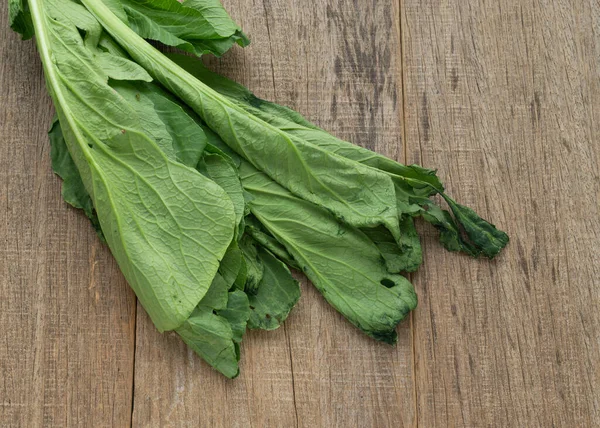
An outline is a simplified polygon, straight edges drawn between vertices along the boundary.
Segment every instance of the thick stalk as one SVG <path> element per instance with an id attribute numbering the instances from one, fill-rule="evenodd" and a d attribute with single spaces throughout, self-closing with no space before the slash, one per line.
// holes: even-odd
<path id="1" fill-rule="evenodd" d="M 44 12 L 44 0 L 30 0 L 28 1 L 35 32 L 35 36 L 39 54 L 41 59 L 48 88 L 56 107 L 62 111 L 61 119 L 64 117 L 72 131 L 76 135 L 81 142 L 84 139 L 79 130 L 76 122 L 72 114 L 67 114 L 68 110 L 68 105 L 63 91 L 64 89 L 60 83 L 60 79 L 52 58 L 52 50 L 46 16 Z M 84 154 L 88 158 L 87 148 L 81 145 Z"/>
<path id="2" fill-rule="evenodd" d="M 53 100 L 54 105 L 64 131 L 68 130 L 73 138 L 65 138 L 68 149 L 80 172 L 89 170 L 89 165 L 94 162 L 87 144 L 82 144 L 85 138 L 75 117 L 70 110 L 64 91 L 62 80 L 54 60 L 51 36 L 51 29 L 48 24 L 48 19 L 45 10 L 47 0 L 28 0 L 29 6 L 35 33 L 35 37 L 46 80 L 48 90 Z M 89 194 L 93 195 L 92 186 L 84 179 L 84 184 Z"/>

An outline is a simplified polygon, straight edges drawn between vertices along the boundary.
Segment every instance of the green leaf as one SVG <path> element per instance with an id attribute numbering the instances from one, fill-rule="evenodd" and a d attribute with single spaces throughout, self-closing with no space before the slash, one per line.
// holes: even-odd
<path id="1" fill-rule="evenodd" d="M 208 308 L 215 311 L 221 310 L 227 308 L 229 286 L 221 275 L 217 274 L 214 278 L 212 283 L 205 295 L 198 305 L 199 308 Z"/>
<path id="2" fill-rule="evenodd" d="M 240 224 L 244 215 L 245 209 L 245 202 L 243 194 L 243 189 L 236 169 L 226 158 L 219 154 L 206 153 L 203 157 L 202 161 L 206 170 L 208 177 L 221 186 L 226 191 L 233 203 L 236 216 L 236 224 Z"/>
<path id="3" fill-rule="evenodd" d="M 213 367 L 227 377 L 234 378 L 239 375 L 239 344 L 242 340 L 250 313 L 248 298 L 242 291 L 228 292 L 224 282 L 218 274 L 208 293 L 185 323 L 176 330 L 185 343 Z"/>
<path id="4" fill-rule="evenodd" d="M 9 22 L 12 29 L 21 35 L 23 40 L 27 40 L 32 38 L 34 34 L 34 29 L 28 4 L 26 0 L 8 0 L 9 16 Z"/>
<path id="5" fill-rule="evenodd" d="M 219 34 L 228 34 L 233 30 L 232 34 L 226 38 L 210 40 L 203 40 L 205 46 L 204 51 L 209 51 L 219 56 L 229 50 L 235 42 L 241 47 L 245 47 L 249 45 L 250 41 L 237 24 L 233 20 L 222 5 L 220 0 L 184 0 L 182 5 L 196 10 L 200 12 L 206 20 L 219 29 Z"/>
<path id="6" fill-rule="evenodd" d="M 409 216 L 403 216 L 400 221 L 400 226 L 402 234 L 398 243 L 385 228 L 370 229 L 362 230 L 377 246 L 385 261 L 386 265 L 388 271 L 393 273 L 408 272 L 413 272 L 417 270 L 422 263 L 422 250 L 419 237 L 414 224 L 413 218 Z"/>
<path id="7" fill-rule="evenodd" d="M 121 20 L 125 23 L 128 23 L 126 14 L 121 0 L 102 0 L 103 3 Z"/>
<path id="8" fill-rule="evenodd" d="M 138 113 L 145 132 L 156 142 L 167 155 L 189 166 L 197 164 L 206 144 L 206 136 L 189 114 L 177 104 L 165 93 L 155 85 L 137 84 L 129 82 L 112 82 L 112 86 L 129 102 L 131 107 Z M 83 209 L 102 240 L 105 240 L 90 196 L 84 186 L 79 173 L 67 149 L 59 122 L 56 119 L 49 133 L 52 148 L 53 170 L 64 180 L 63 187 L 63 197 L 66 202 L 77 208 Z"/>
<path id="9" fill-rule="evenodd" d="M 247 274 L 247 267 L 242 252 L 239 247 L 237 242 L 244 229 L 243 222 L 243 218 L 246 209 L 242 186 L 236 168 L 226 159 L 226 155 L 217 153 L 210 153 L 206 152 L 197 166 L 198 170 L 222 187 L 226 192 L 233 203 L 235 214 L 235 221 L 237 225 L 235 238 L 226 253 L 221 263 L 219 271 L 223 276 L 230 287 L 234 285 L 238 288 L 243 290 Z"/>
<path id="10" fill-rule="evenodd" d="M 72 0 L 50 0 L 52 6 L 46 9 L 49 18 L 54 19 L 68 25 L 76 27 L 85 33 L 84 38 L 86 47 L 91 53 L 95 52 L 102 32 L 102 28 L 98 21 L 80 4 Z"/>
<path id="11" fill-rule="evenodd" d="M 241 257 L 240 262 L 241 260 L 240 268 L 238 272 L 238 276 L 236 278 L 234 282 L 235 288 L 241 290 L 245 290 L 245 286 L 247 281 L 247 266 L 246 261 L 242 253 Z"/>
<path id="12" fill-rule="evenodd" d="M 210 308 L 198 306 L 184 324 L 176 330 L 178 334 L 188 346 L 192 349 L 214 368 L 230 379 L 239 376 L 239 365 L 238 367 L 239 356 L 238 349 L 233 339 L 234 335 L 231 323 L 226 317 L 215 314 Z"/>
<path id="13" fill-rule="evenodd" d="M 434 203 L 427 198 L 438 193 L 446 200 L 451 208 L 456 220 L 465 230 L 470 241 L 459 238 L 460 233 L 452 218 L 448 215 L 443 215 L 443 221 L 430 215 L 422 215 L 426 220 L 432 223 L 442 231 L 441 239 L 446 248 L 456 248 L 474 256 L 482 253 L 490 258 L 494 257 L 508 244 L 508 236 L 480 217 L 470 208 L 458 204 L 444 193 L 444 188 L 434 170 L 423 168 L 417 165 L 406 166 L 363 148 L 338 139 L 309 123 L 297 113 L 275 104 L 260 100 L 254 100 L 252 105 L 248 104 L 246 109 L 250 112 L 289 133 L 300 137 L 332 152 L 387 173 L 394 180 L 398 210 L 405 222 L 407 217 L 423 212 L 423 206 L 431 207 Z M 409 231 L 409 243 L 401 238 L 397 242 L 404 254 L 407 250 L 409 255 L 404 255 L 406 272 L 414 271 L 420 263 L 420 249 L 414 251 L 410 248 L 416 248 L 416 232 Z M 241 100 L 241 90 L 229 91 Z M 391 254 L 393 243 L 389 242 L 386 251 L 387 255 Z M 297 121 L 292 124 L 290 120 Z"/>
<path id="14" fill-rule="evenodd" d="M 445 199 L 451 208 L 453 213 L 460 224 L 464 229 L 471 242 L 487 257 L 491 259 L 495 257 L 509 242 L 509 236 L 504 232 L 499 230 L 493 225 L 484 220 L 480 217 L 471 209 L 465 206 L 458 204 L 446 195 L 443 195 Z"/>
<path id="15" fill-rule="evenodd" d="M 207 22 L 214 27 L 216 32 L 223 37 L 225 37 L 239 30 L 239 26 L 235 23 L 222 5 L 220 0 L 184 0 L 182 3 L 185 7 L 193 9 L 199 12 Z"/>
<path id="16" fill-rule="evenodd" d="M 369 150 L 337 138 L 311 123 L 298 113 L 286 107 L 260 99 L 245 87 L 207 69 L 201 62 L 186 56 L 169 53 L 168 57 L 187 71 L 219 93 L 231 100 L 248 112 L 258 117 L 264 121 L 290 134 L 310 142 L 334 153 L 380 170 L 405 180 L 414 179 L 411 183 L 419 188 L 425 188 L 432 186 L 439 190 L 443 191 L 443 187 L 436 175 L 435 171 L 423 168 L 417 165 L 406 166 Z"/>
<path id="17" fill-rule="evenodd" d="M 248 41 L 239 28 L 227 14 L 218 1 L 187 1 L 182 4 L 175 0 L 121 0 L 128 18 L 128 23 L 133 30 L 142 37 L 159 41 L 169 46 L 173 46 L 194 54 L 199 55 L 210 53 L 220 56 L 228 50 L 236 43 L 246 47 Z"/>
<path id="18" fill-rule="evenodd" d="M 241 340 L 241 320 L 233 318 L 233 324 L 226 316 L 218 316 L 214 311 L 222 311 L 226 314 L 237 314 L 234 310 L 239 304 L 241 296 L 237 295 L 229 302 L 228 286 L 221 275 L 216 275 L 211 285 L 192 315 L 178 331 L 195 351 L 227 376 L 234 377 L 239 371 L 237 364 L 239 357 L 238 348 L 235 341 Z M 139 115 L 145 132 L 160 142 L 161 148 L 169 153 L 171 159 L 190 160 L 190 147 L 197 146 L 200 139 L 200 147 L 196 149 L 196 154 L 191 156 L 191 163 L 196 164 L 206 142 L 206 138 L 200 127 L 176 104 L 157 88 L 151 85 L 120 82 L 115 85 L 117 90 Z M 63 194 L 65 200 L 78 208 L 82 208 L 100 231 L 98 220 L 93 209 L 92 201 L 83 184 L 78 171 L 69 154 L 58 121 L 50 132 L 54 170 L 64 179 Z"/>
<path id="19" fill-rule="evenodd" d="M 141 126 L 144 130 L 159 146 L 170 159 L 177 160 L 187 166 L 195 168 L 201 157 L 208 141 L 206 134 L 196 122 L 195 115 L 185 109 L 168 94 L 156 85 L 139 82 L 111 82 L 111 86 L 121 95 L 138 114 Z"/>
<path id="20" fill-rule="evenodd" d="M 423 218 L 437 228 L 440 233 L 440 241 L 447 250 L 452 252 L 461 251 L 475 257 L 479 254 L 477 248 L 462 238 L 459 227 L 454 220 L 449 212 L 432 203 L 431 204 L 423 203 Z"/>
<path id="21" fill-rule="evenodd" d="M 239 248 L 237 241 L 234 240 L 230 245 L 221 262 L 219 269 L 219 273 L 221 274 L 229 288 L 235 285 L 240 289 L 243 289 L 244 284 L 237 281 L 240 274 L 245 272 L 245 265 L 243 261 L 243 256 L 241 251 Z"/>
<path id="22" fill-rule="evenodd" d="M 103 72 L 110 78 L 116 80 L 136 80 L 148 82 L 152 82 L 152 78 L 144 69 L 134 62 L 128 59 L 105 52 L 101 52 L 95 55 L 95 61 L 98 66 L 102 68 Z"/>
<path id="23" fill-rule="evenodd" d="M 397 266 L 398 272 L 414 272 L 419 268 L 423 260 L 422 253 L 422 249 L 419 236 L 414 223 L 414 219 L 410 216 L 403 216 L 400 220 L 400 227 L 403 233 L 399 242 L 400 255 L 399 262 Z"/>
<path id="24" fill-rule="evenodd" d="M 244 291 L 250 295 L 256 294 L 259 284 L 262 279 L 264 271 L 264 267 L 261 259 L 259 258 L 258 251 L 252 239 L 248 236 L 244 235 L 239 243 L 246 265 L 246 279 Z"/>
<path id="25" fill-rule="evenodd" d="M 279 328 L 286 319 L 291 311 L 298 301 L 301 295 L 299 284 L 292 276 L 291 273 L 284 263 L 279 260 L 267 250 L 259 248 L 257 254 L 263 268 L 263 274 L 260 282 L 257 287 L 256 292 L 248 295 L 251 312 L 248 324 L 249 328 L 256 329 L 273 330 Z"/>
<path id="26" fill-rule="evenodd" d="M 323 295 L 325 299 L 355 325 L 371 337 L 389 343 L 394 343 L 397 338 L 395 327 L 418 304 L 413 287 L 404 277 L 388 272 L 377 247 L 359 230 L 341 223 L 331 214 L 315 205 L 296 197 L 247 163 L 243 163 L 240 169 L 243 186 L 253 197 L 250 206 L 253 214 L 286 248 L 302 268 L 302 270 Z"/>
<path id="27" fill-rule="evenodd" d="M 228 293 L 228 300 L 226 308 L 218 311 L 218 314 L 228 320 L 231 326 L 233 335 L 232 336 L 234 342 L 241 343 L 244 332 L 245 333 L 248 320 L 250 316 L 250 310 L 248 297 L 242 290 L 235 290 Z"/>
<path id="28" fill-rule="evenodd" d="M 250 315 L 249 303 L 246 295 L 240 291 L 228 292 L 228 285 L 221 275 L 217 274 L 208 291 L 190 317 L 181 327 L 176 330 L 185 343 L 213 367 L 229 378 L 235 378 L 239 373 L 239 344 L 246 329 L 247 321 Z"/>
<path id="29" fill-rule="evenodd" d="M 107 84 L 108 77 L 95 63 L 94 52 L 85 45 L 78 30 L 57 8 L 64 6 L 64 2 L 31 0 L 29 4 L 48 85 L 55 104 L 68 150 L 79 172 L 85 188 L 91 197 L 108 244 L 122 271 L 159 330 L 163 331 L 177 328 L 187 319 L 209 288 L 221 260 L 233 236 L 235 217 L 231 201 L 219 186 L 196 171 L 168 158 L 154 141 L 144 131 L 138 115 L 124 99 Z"/>
<path id="30" fill-rule="evenodd" d="M 49 132 L 49 136 L 51 147 L 52 170 L 63 180 L 62 189 L 62 198 L 69 204 L 78 209 L 83 210 L 86 215 L 90 220 L 100 239 L 105 242 L 98 218 L 95 211 L 91 197 L 85 188 L 78 170 L 71 157 L 68 151 L 58 119 L 55 119 Z"/>
<path id="31" fill-rule="evenodd" d="M 292 268 L 300 270 L 300 267 L 289 253 L 286 248 L 271 235 L 261 224 L 255 217 L 250 214 L 246 218 L 246 233 L 253 238 L 254 241 L 262 247 L 267 250 Z"/>

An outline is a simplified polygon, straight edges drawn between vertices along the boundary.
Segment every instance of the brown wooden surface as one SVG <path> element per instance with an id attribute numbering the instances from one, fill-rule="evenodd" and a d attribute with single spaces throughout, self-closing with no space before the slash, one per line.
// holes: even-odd
<path id="1" fill-rule="evenodd" d="M 399 427 L 403 426 L 592 427 L 600 425 L 600 7 L 598 1 L 532 0 L 482 1 L 398 0 L 231 0 L 223 1 L 254 41 L 250 48 L 237 50 L 210 65 L 253 89 L 259 95 L 294 108 L 337 135 L 400 160 L 438 168 L 450 193 L 509 232 L 512 244 L 496 262 L 477 261 L 441 250 L 433 231 L 424 226 L 425 264 L 413 277 L 421 305 L 400 328 L 397 347 L 381 345 L 361 335 L 326 304 L 310 284 L 304 283 L 302 300 L 280 331 L 249 334 L 243 345 L 242 376 L 231 382 L 216 374 L 174 336 L 158 334 L 120 274 L 107 249 L 99 243 L 85 218 L 61 202 L 59 180 L 51 174 L 46 132 L 53 114 L 33 42 L 21 42 L 7 27 L 7 8 L 0 9 L 0 426 L 30 427 L 47 426 Z"/>
<path id="2" fill-rule="evenodd" d="M 86 219 L 60 200 L 60 181 L 51 173 L 49 143 L 45 133 L 53 118 L 53 109 L 42 78 L 41 65 L 32 42 L 23 43 L 8 29 L 6 5 L 2 5 L 0 16 L 0 363 L 0 427 L 75 426 L 126 426 L 131 418 L 135 313 L 135 295 L 130 291 L 108 249 L 101 244 Z"/>

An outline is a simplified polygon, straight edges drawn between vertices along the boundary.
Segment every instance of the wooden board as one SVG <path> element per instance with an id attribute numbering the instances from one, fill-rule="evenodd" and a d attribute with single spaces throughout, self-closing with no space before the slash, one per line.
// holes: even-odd
<path id="1" fill-rule="evenodd" d="M 421 300 L 414 317 L 418 426 L 589 427 L 600 425 L 600 214 L 599 210 L 600 138 L 600 3 L 578 1 L 403 1 L 402 32 L 404 52 L 405 121 L 409 159 L 439 169 L 451 194 L 508 230 L 513 242 L 496 262 L 476 261 L 441 251 L 433 236 L 425 241 L 425 266 L 414 278 Z"/>
<path id="2" fill-rule="evenodd" d="M 46 132 L 52 122 L 53 110 L 45 88 L 40 62 L 33 42 L 23 42 L 8 28 L 6 6 L 0 9 L 0 310 L 0 427 L 74 426 L 127 426 L 131 419 L 135 309 L 135 296 L 129 289 L 108 249 L 100 243 L 86 219 L 60 199 L 60 180 L 51 173 L 49 144 Z"/>
<path id="3" fill-rule="evenodd" d="M 173 335 L 159 335 L 127 286 L 106 248 L 98 241 L 84 217 L 61 202 L 59 180 L 51 174 L 46 131 L 53 116 L 33 42 L 22 43 L 8 28 L 6 8 L 0 9 L 0 399 L 0 426 L 143 426 L 370 427 L 523 426 L 591 427 L 600 425 L 600 145 L 600 3 L 580 0 L 475 1 L 409 0 L 358 1 L 354 0 L 227 0 L 223 2 L 254 41 L 249 49 L 238 49 L 210 65 L 266 98 L 290 106 L 338 136 L 403 161 L 438 168 L 451 194 L 509 231 L 512 241 L 504 256 L 491 263 L 444 252 L 431 228 L 423 227 L 426 261 L 413 277 L 421 302 L 411 319 L 401 325 L 397 347 L 377 344 L 355 330 L 324 302 L 310 284 L 303 282 L 303 298 L 282 329 L 268 333 L 250 332 L 243 345 L 242 376 L 231 382 L 211 370 Z"/>

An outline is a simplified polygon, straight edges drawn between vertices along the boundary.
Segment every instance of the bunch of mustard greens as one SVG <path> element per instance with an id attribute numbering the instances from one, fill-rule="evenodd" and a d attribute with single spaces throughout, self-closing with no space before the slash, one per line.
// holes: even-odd
<path id="1" fill-rule="evenodd" d="M 216 0 L 9 0 L 11 26 L 26 38 L 35 37 L 57 116 L 50 133 L 53 170 L 63 179 L 63 198 L 70 204 L 83 210 L 111 251 L 138 298 L 160 331 L 175 331 L 198 354 L 227 377 L 238 376 L 241 339 L 247 328 L 273 330 L 281 325 L 301 296 L 298 283 L 291 275 L 290 268 L 303 272 L 331 305 L 368 336 L 392 344 L 396 341 L 396 326 L 418 304 L 413 287 L 402 274 L 415 271 L 422 262 L 421 245 L 413 222 L 419 216 L 439 229 L 441 242 L 448 250 L 492 258 L 509 242 L 506 234 L 448 196 L 435 172 L 418 166 L 406 166 L 328 134 L 292 110 L 257 98 L 247 89 L 206 69 L 197 57 L 207 54 L 220 56 L 235 44 L 246 46 L 249 40 Z M 182 49 L 187 55 L 167 55 L 154 48 L 157 43 Z M 450 208 L 444 211 L 430 198 L 439 194 Z"/>

